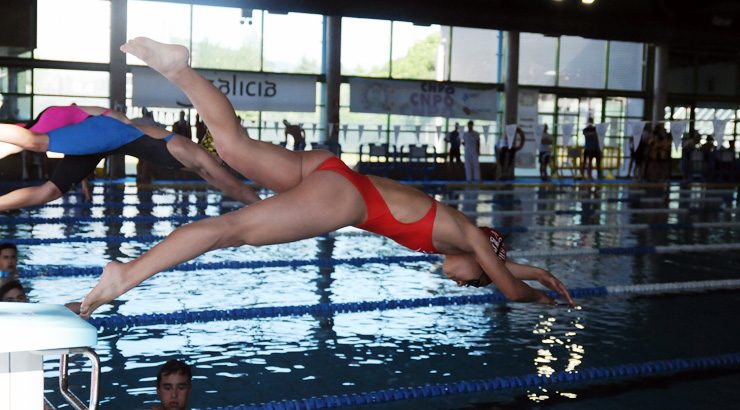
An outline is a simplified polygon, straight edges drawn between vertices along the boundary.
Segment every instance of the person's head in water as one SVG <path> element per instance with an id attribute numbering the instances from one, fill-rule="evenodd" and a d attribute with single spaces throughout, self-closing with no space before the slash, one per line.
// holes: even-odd
<path id="1" fill-rule="evenodd" d="M 0 302 L 20 302 L 25 303 L 29 301 L 25 293 L 25 291 L 21 283 L 16 279 L 6 279 L 1 281 L 0 282 Z"/>
<path id="2" fill-rule="evenodd" d="M 18 259 L 17 248 L 15 244 L 9 243 L 8 242 L 0 244 L 0 271 L 8 273 L 10 275 L 17 275 L 17 263 Z"/>
<path id="3" fill-rule="evenodd" d="M 473 256 L 467 255 L 456 255 L 451 258 L 448 254 L 443 264 L 443 270 L 448 277 L 454 281 L 460 286 L 481 287 L 485 287 L 492 283 L 491 280 Z M 492 228 L 480 226 L 477 228 L 486 235 L 495 254 L 502 263 L 506 263 L 507 259 L 507 250 L 504 241 L 505 237 L 498 231 Z"/>
<path id="4" fill-rule="evenodd" d="M 160 402 L 160 409 L 165 410 L 183 410 L 187 408 L 189 396 L 191 392 L 192 375 L 190 366 L 180 361 L 173 359 L 166 362 L 160 369 L 157 375 L 157 382 L 156 389 Z"/>

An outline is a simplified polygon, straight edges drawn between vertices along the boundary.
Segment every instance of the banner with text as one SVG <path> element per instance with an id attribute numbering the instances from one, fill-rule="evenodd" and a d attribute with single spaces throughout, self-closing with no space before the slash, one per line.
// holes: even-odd
<path id="1" fill-rule="evenodd" d="M 253 73 L 213 70 L 196 70 L 211 82 L 229 99 L 236 110 L 267 111 L 314 112 L 316 108 L 316 78 L 311 76 L 297 75 Z M 147 67 L 133 67 L 132 71 L 133 77 L 133 105 L 143 107 L 186 108 L 193 106 L 184 93 L 158 73 Z"/>
<path id="2" fill-rule="evenodd" d="M 405 115 L 497 120 L 498 91 L 493 88 L 474 88 L 453 83 L 426 81 L 411 81 L 355 78 L 350 80 L 350 108 L 351 112 L 385 113 Z"/>

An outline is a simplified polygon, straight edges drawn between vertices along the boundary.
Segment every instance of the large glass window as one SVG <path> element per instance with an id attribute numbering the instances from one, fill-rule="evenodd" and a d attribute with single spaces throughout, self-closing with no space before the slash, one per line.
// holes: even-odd
<path id="1" fill-rule="evenodd" d="M 109 72 L 104 72 L 69 70 L 47 69 L 34 69 L 34 91 L 36 94 L 59 95 L 81 96 L 88 97 L 107 97 L 109 94 Z"/>
<path id="2" fill-rule="evenodd" d="M 695 77 L 693 61 L 694 59 L 692 55 L 685 53 L 675 52 L 671 51 L 669 55 L 669 64 L 667 76 L 668 87 L 668 91 L 672 93 L 693 93 L 695 88 Z"/>
<path id="3" fill-rule="evenodd" d="M 191 13 L 191 5 L 137 0 L 129 0 L 127 14 L 127 36 L 131 38 L 138 36 L 146 36 L 161 42 L 179 44 L 190 47 Z M 140 60 L 127 54 L 127 64 L 143 64 Z M 221 27 L 217 23 L 210 28 Z"/>
<path id="4" fill-rule="evenodd" d="M 702 55 L 697 61 L 697 93 L 702 94 L 725 95 L 735 95 L 737 88 L 737 75 L 738 67 L 735 60 L 736 56 L 732 55 L 728 57 L 717 55 Z"/>
<path id="5" fill-rule="evenodd" d="M 449 27 L 443 27 L 438 25 L 420 26 L 405 22 L 393 22 L 393 29 L 391 74 L 392 78 L 405 79 L 445 80 L 444 70 L 447 52 L 444 45 L 441 41 L 443 37 L 449 37 Z"/>
<path id="6" fill-rule="evenodd" d="M 110 2 L 98 0 L 38 0 L 37 7 L 37 48 L 35 52 L 35 58 L 53 60 L 108 63 L 110 59 Z M 162 23 L 161 16 L 157 16 L 158 25 Z M 70 9 L 78 12 L 71 13 Z"/>
<path id="7" fill-rule="evenodd" d="M 474 29 L 470 28 L 452 27 L 451 62 L 450 76 L 452 81 L 459 81 L 493 83 L 499 82 L 499 65 L 500 57 L 499 40 L 500 32 L 496 30 Z"/>
<path id="8" fill-rule="evenodd" d="M 643 71 L 644 49 L 644 44 L 612 41 L 609 44 L 608 89 L 621 90 L 631 90 L 638 91 L 642 89 L 643 81 Z"/>
<path id="9" fill-rule="evenodd" d="M 265 12 L 264 35 L 264 71 L 299 73 L 308 73 L 317 74 L 321 72 L 322 43 L 323 35 L 323 16 L 311 14 L 290 13 L 286 15 L 282 15 Z"/>
<path id="10" fill-rule="evenodd" d="M 0 67 L 0 93 L 32 93 L 31 78 L 31 70 L 27 69 Z"/>
<path id="11" fill-rule="evenodd" d="M 556 70 L 558 43 L 557 37 L 548 37 L 541 34 L 525 33 L 520 33 L 519 68 L 519 83 L 525 85 L 533 85 L 554 86 L 556 83 Z"/>
<path id="12" fill-rule="evenodd" d="M 256 10 L 243 16 L 242 9 L 234 8 L 199 6 L 193 6 L 192 51 L 192 66 L 201 68 L 224 69 L 255 71 L 260 70 L 262 12 Z"/>
<path id="13" fill-rule="evenodd" d="M 603 89 L 605 85 L 605 65 L 606 41 L 589 39 L 579 37 L 561 36 L 560 50 L 559 85 L 566 87 L 574 87 Z"/>
<path id="14" fill-rule="evenodd" d="M 391 21 L 352 18 L 342 17 L 341 71 L 342 75 L 351 75 L 377 77 L 389 77 L 390 69 Z"/>

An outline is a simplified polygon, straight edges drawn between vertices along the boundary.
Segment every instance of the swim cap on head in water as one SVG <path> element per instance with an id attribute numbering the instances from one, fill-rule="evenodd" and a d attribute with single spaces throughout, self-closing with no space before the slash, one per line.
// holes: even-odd
<path id="1" fill-rule="evenodd" d="M 506 248 L 504 244 L 504 239 L 502 234 L 496 230 L 492 228 L 488 227 L 479 227 L 479 229 L 485 233 L 489 238 L 489 240 L 496 254 L 502 262 L 505 262 L 507 258 L 507 252 Z"/>

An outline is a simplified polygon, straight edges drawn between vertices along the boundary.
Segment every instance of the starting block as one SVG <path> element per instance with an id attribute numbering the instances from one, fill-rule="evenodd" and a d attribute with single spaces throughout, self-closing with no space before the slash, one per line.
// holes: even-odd
<path id="1" fill-rule="evenodd" d="M 100 364 L 98 356 L 91 347 L 97 345 L 97 330 L 62 305 L 0 302 L 0 326 L 2 336 L 0 338 L 0 410 L 14 410 L 18 409 L 39 410 L 44 409 L 44 389 L 43 356 L 60 356 L 59 377 L 60 392 L 74 409 L 81 410 L 98 409 Z M 73 393 L 69 391 L 68 380 L 68 357 L 73 354 L 85 355 L 92 362 L 92 370 L 89 401 L 87 406 Z"/>

